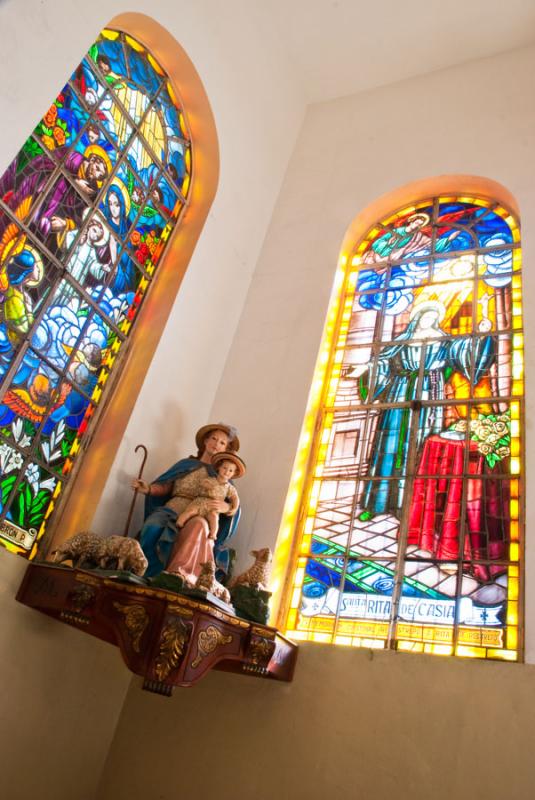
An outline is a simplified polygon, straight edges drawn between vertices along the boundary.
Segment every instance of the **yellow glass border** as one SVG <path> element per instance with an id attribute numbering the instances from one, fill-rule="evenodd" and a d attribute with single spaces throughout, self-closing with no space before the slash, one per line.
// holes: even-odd
<path id="1" fill-rule="evenodd" d="M 297 553 L 301 558 L 310 551 L 311 527 L 307 522 L 313 517 L 310 503 L 313 481 L 321 477 L 323 466 L 319 461 L 322 446 L 326 447 L 324 439 L 333 424 L 325 425 L 325 408 L 333 405 L 340 375 L 338 354 L 344 351 L 359 267 L 363 265 L 360 256 L 386 227 L 397 219 L 434 203 L 467 202 L 485 208 L 490 208 L 510 226 L 514 245 L 520 243 L 519 226 L 513 214 L 490 199 L 474 195 L 444 195 L 440 194 L 402 207 L 371 226 L 352 249 L 342 252 L 339 258 L 317 361 L 277 542 L 273 574 L 274 607 L 278 624 L 287 634 L 303 640 L 304 630 L 295 631 L 302 582 L 292 581 Z M 511 660 L 512 652 L 516 661 L 522 651 L 518 649 L 520 624 L 518 581 L 508 586 L 506 640 L 508 650 L 473 646 L 459 642 L 452 646 L 421 642 L 422 652 Z M 517 272 L 512 279 L 513 352 L 510 357 L 513 368 L 513 393 L 523 397 L 523 351 L 521 278 Z M 515 523 L 516 539 L 511 541 L 510 552 L 513 561 L 520 562 L 521 548 L 518 542 L 518 499 L 511 498 L 511 520 Z M 511 459 L 511 476 L 523 476 L 523 464 L 519 436 L 516 440 Z M 513 252 L 513 271 L 520 270 L 521 252 L 518 246 Z M 335 634 L 332 643 L 347 644 L 348 637 L 363 643 L 364 639 Z M 397 649 L 414 649 L 415 643 L 399 638 L 396 643 Z M 518 407 L 518 413 L 512 417 L 521 429 L 519 403 L 511 402 Z M 292 602 L 288 610 L 288 596 Z"/>

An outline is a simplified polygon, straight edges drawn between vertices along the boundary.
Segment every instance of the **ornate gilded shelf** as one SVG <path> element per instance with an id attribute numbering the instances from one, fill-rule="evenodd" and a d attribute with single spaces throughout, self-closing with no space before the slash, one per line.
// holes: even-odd
<path id="1" fill-rule="evenodd" d="M 94 572 L 46 564 L 31 563 L 28 567 L 17 596 L 18 601 L 45 614 L 119 647 L 128 669 L 144 678 L 143 688 L 169 696 L 175 686 L 187 687 L 195 685 L 211 668 L 282 681 L 292 681 L 298 647 L 274 628 L 241 619 L 209 602 L 169 591 L 119 581 Z"/>

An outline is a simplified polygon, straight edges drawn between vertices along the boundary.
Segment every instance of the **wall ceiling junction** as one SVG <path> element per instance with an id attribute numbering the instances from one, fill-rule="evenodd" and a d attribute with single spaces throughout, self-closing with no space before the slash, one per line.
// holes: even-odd
<path id="1" fill-rule="evenodd" d="M 383 0 L 379 3 L 365 0 L 270 0 L 256 4 L 262 7 L 268 24 L 274 27 L 293 64 L 308 102 L 321 102 L 412 77 L 529 45 L 535 40 L 535 3 L 531 0 L 448 0 L 426 0 Z"/>
<path id="2" fill-rule="evenodd" d="M 233 26 L 241 27 L 244 42 L 252 38 L 251 26 L 259 30 L 270 47 L 276 49 L 291 81 L 300 86 L 307 103 L 321 102 L 529 45 L 535 41 L 535 3 L 531 0 L 448 0 L 403 0 L 383 0 L 380 4 L 372 0 L 225 0 L 225 16 L 233 18 Z M 182 42 L 180 31 L 186 32 L 189 24 L 187 8 L 175 0 L 130 0 L 126 9 L 123 0 L 94 0 L 89 7 L 86 0 L 71 0 L 72 17 L 66 19 L 57 0 L 25 0 L 23 9 L 15 0 L 0 0 L 0 7 L 18 5 L 17 14 L 23 25 L 40 22 L 43 44 L 54 41 L 54 20 L 61 20 L 68 37 L 63 46 L 79 55 L 78 38 L 86 43 L 113 15 L 128 10 L 151 14 Z M 207 44 L 215 40 L 221 11 L 220 0 L 203 0 L 197 16 L 206 20 Z M 84 26 L 77 24 L 80 18 L 84 18 Z"/>

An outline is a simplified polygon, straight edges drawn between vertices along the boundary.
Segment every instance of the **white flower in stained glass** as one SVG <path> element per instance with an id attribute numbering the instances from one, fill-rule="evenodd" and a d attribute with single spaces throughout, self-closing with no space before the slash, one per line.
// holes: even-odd
<path id="1" fill-rule="evenodd" d="M 12 424 L 12 430 L 14 439 L 17 444 L 22 447 L 27 447 L 31 443 L 31 439 L 28 435 L 24 433 L 23 428 L 23 421 L 19 416 Z"/>
<path id="2" fill-rule="evenodd" d="M 117 325 L 119 325 L 127 311 L 130 307 L 134 298 L 134 292 L 122 293 L 116 296 L 108 289 L 101 293 L 101 289 L 97 288 L 90 293 L 91 295 L 98 303 L 102 312 Z"/>
<path id="3" fill-rule="evenodd" d="M 40 473 L 39 468 L 35 463 L 30 463 L 27 468 L 25 472 L 25 476 L 32 489 L 35 496 L 39 489 Z"/>
<path id="4" fill-rule="evenodd" d="M 56 479 L 55 479 L 51 477 L 41 482 L 39 488 L 41 489 L 45 489 L 51 492 L 53 491 L 55 487 L 57 482 Z"/>
<path id="5" fill-rule="evenodd" d="M 19 417 L 13 421 L 12 426 L 12 430 L 15 441 L 19 442 L 20 437 L 22 434 L 22 430 L 23 426 L 22 419 Z"/>
<path id="6" fill-rule="evenodd" d="M 24 460 L 22 456 L 18 451 L 12 450 L 9 460 L 6 467 L 5 471 L 8 472 L 19 469 L 22 465 Z"/>
<path id="7" fill-rule="evenodd" d="M 3 472 L 7 472 L 8 470 L 6 466 L 13 451 L 13 449 L 8 445 L 3 442 L 0 446 L 0 468 Z"/>
<path id="8" fill-rule="evenodd" d="M 99 36 L 36 127 L 11 167 L 2 175 L 4 204 L 0 220 L 0 240 L 17 260 L 6 280 L 20 300 L 9 334 L 0 335 L 9 359 L 18 358 L 15 381 L 8 368 L 4 373 L 5 405 L 13 413 L 3 427 L 0 449 L 3 513 L 24 527 L 37 525 L 50 516 L 50 498 L 45 495 L 59 488 L 64 481 L 47 470 L 54 464 L 58 471 L 67 451 L 71 450 L 73 432 L 80 426 L 91 397 L 98 404 L 108 372 L 107 354 L 123 346 L 178 215 L 179 199 L 188 194 L 191 165 L 191 148 L 183 111 L 171 93 L 163 69 L 156 69 L 145 48 L 117 31 Z M 20 231 L 20 221 L 32 205 L 32 230 Z M 30 448 L 38 462 L 29 464 L 26 455 Z M 43 245 L 49 248 L 45 268 Z M 17 349 L 8 343 L 17 336 Z M 22 491 L 13 490 L 20 481 Z M 79 180 L 83 164 L 84 180 Z M 22 292 L 23 284 L 31 293 Z"/>

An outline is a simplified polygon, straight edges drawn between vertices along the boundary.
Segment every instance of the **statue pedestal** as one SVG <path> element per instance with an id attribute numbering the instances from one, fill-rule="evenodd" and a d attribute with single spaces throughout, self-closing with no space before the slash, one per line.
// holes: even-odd
<path id="1" fill-rule="evenodd" d="M 128 668 L 145 679 L 143 688 L 169 696 L 175 686 L 191 687 L 212 669 L 243 673 L 280 681 L 292 681 L 298 647 L 274 628 L 241 619 L 204 600 L 157 588 L 117 580 L 95 572 L 47 564 L 30 563 L 17 595 L 17 601 L 117 646 Z"/>

